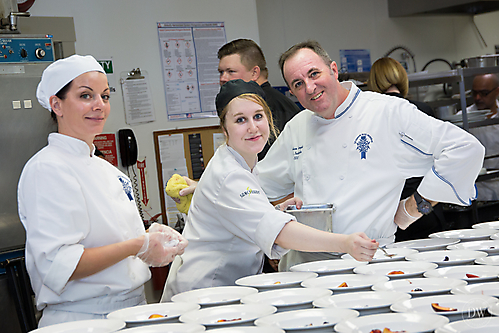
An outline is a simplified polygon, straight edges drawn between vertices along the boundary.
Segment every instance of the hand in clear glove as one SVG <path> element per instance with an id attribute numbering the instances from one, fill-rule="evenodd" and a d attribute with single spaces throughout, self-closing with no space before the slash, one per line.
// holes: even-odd
<path id="1" fill-rule="evenodd" d="M 136 256 L 138 257 L 147 264 L 152 267 L 159 267 L 167 265 L 174 260 L 175 256 L 183 254 L 184 250 L 188 243 L 188 241 L 180 234 L 175 230 L 165 225 L 157 223 L 153 223 L 144 237 L 144 243 Z"/>
<path id="2" fill-rule="evenodd" d="M 407 198 L 399 202 L 399 205 L 396 213 L 394 219 L 395 224 L 401 229 L 404 230 L 408 228 L 410 224 L 411 224 L 421 217 L 423 215 L 419 212 L 419 216 L 415 217 L 409 214 L 406 208 L 406 203 L 410 197 Z"/>
<path id="3" fill-rule="evenodd" d="M 293 197 L 285 201 L 280 204 L 276 205 L 275 208 L 276 210 L 285 211 L 287 207 L 292 206 L 290 205 L 295 205 L 297 209 L 301 209 L 303 202 L 300 198 L 296 197 Z"/>

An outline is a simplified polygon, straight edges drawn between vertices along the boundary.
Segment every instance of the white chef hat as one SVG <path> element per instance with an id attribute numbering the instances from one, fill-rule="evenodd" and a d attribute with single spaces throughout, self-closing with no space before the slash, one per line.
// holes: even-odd
<path id="1" fill-rule="evenodd" d="M 56 61 L 51 64 L 43 71 L 41 80 L 37 87 L 36 96 L 40 104 L 51 112 L 50 97 L 57 93 L 67 84 L 80 75 L 92 71 L 98 71 L 105 74 L 105 72 L 101 65 L 96 61 L 94 57 L 90 55 L 85 56 L 73 55 L 72 56 L 62 59 Z"/>

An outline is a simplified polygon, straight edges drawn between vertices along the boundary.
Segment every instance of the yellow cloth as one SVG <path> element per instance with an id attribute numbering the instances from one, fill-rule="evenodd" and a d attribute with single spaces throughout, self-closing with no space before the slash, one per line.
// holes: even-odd
<path id="1" fill-rule="evenodd" d="M 179 191 L 183 189 L 189 187 L 183 177 L 178 174 L 174 174 L 168 181 L 165 190 L 166 194 L 173 198 L 178 198 L 180 201 L 180 203 L 176 203 L 177 209 L 182 213 L 187 214 L 189 209 L 192 197 L 192 194 L 188 194 L 187 196 L 180 196 Z"/>

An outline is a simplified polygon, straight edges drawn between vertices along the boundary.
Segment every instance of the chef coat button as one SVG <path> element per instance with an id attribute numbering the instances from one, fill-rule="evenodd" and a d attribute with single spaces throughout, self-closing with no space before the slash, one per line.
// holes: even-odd
<path id="1" fill-rule="evenodd" d="M 133 280 L 135 280 L 135 274 L 134 273 L 130 273 L 130 278 Z"/>
<path id="2" fill-rule="evenodd" d="M 345 143 L 341 146 L 344 148 L 348 147 L 347 146 L 347 144 Z"/>
<path id="3" fill-rule="evenodd" d="M 308 181 L 310 180 L 310 175 L 305 175 L 305 180 Z"/>
<path id="4" fill-rule="evenodd" d="M 338 178 L 341 180 L 345 179 L 344 178 L 344 176 L 342 175 Z"/>

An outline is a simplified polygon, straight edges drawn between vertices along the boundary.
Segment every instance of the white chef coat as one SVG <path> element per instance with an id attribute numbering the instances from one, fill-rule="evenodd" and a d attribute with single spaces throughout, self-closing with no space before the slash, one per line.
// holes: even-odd
<path id="1" fill-rule="evenodd" d="M 396 226 L 393 221 L 405 179 L 417 176 L 425 176 L 417 190 L 421 195 L 430 200 L 469 206 L 476 195 L 474 182 L 480 170 L 483 159 L 484 149 L 474 137 L 451 123 L 441 121 L 426 115 L 406 100 L 372 92 L 363 92 L 351 82 L 343 82 L 343 86 L 349 90 L 348 98 L 336 109 L 335 119 L 324 119 L 306 109 L 293 118 L 286 126 L 263 160 L 258 163 L 261 185 L 272 202 L 293 192 L 307 204 L 324 203 L 333 203 L 336 209 L 333 215 L 333 232 L 348 234 L 361 231 L 382 243 L 393 242 Z M 307 257 L 289 262 L 283 259 L 279 269 L 284 270 L 299 262 L 322 259 L 324 255 L 308 253 Z M 284 258 L 294 255 L 296 251 L 291 251 Z"/>
<path id="2" fill-rule="evenodd" d="M 102 271 L 82 279 L 68 281 L 79 261 L 84 249 L 116 243 L 137 237 L 146 232 L 136 206 L 130 181 L 121 171 L 103 159 L 92 155 L 86 142 L 53 132 L 48 139 L 49 144 L 30 159 L 25 166 L 21 175 L 18 187 L 19 216 L 26 230 L 26 264 L 36 298 L 36 305 L 38 309 L 62 310 L 72 312 L 99 314 L 105 314 L 118 309 L 139 304 L 145 300 L 143 284 L 150 278 L 150 272 L 147 265 L 137 258 L 129 257 Z"/>
<path id="3" fill-rule="evenodd" d="M 469 132 L 475 136 L 485 147 L 485 156 L 487 156 L 499 154 L 499 125 L 489 125 L 480 127 L 470 128 Z M 492 179 L 485 181 L 477 182 L 477 200 L 482 201 L 495 201 L 499 200 L 499 179 Z M 484 159 L 483 167 L 489 170 L 499 170 L 499 158 Z M 473 104 L 467 108 L 467 111 L 478 111 L 476 104 Z M 495 113 L 490 119 L 494 119 L 499 118 L 499 113 Z M 499 102 L 496 101 L 497 105 L 499 109 Z"/>
<path id="4" fill-rule="evenodd" d="M 259 184 L 257 167 L 251 171 L 244 159 L 233 149 L 224 144 L 218 148 L 202 175 L 192 199 L 183 235 L 189 242 L 183 255 L 177 256 L 170 270 L 161 302 L 167 302 L 174 294 L 200 288 L 234 285 L 236 280 L 242 277 L 262 273 L 264 253 L 272 259 L 279 258 L 288 251 L 273 243 L 286 223 L 296 219 L 291 215 L 274 209 Z"/>

